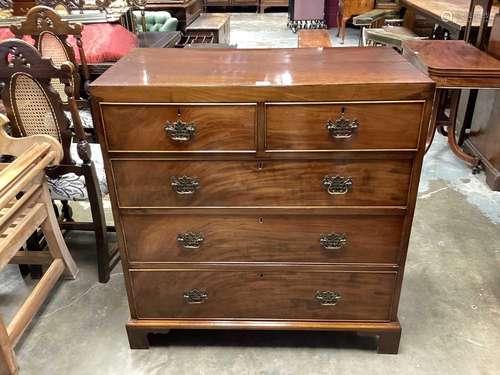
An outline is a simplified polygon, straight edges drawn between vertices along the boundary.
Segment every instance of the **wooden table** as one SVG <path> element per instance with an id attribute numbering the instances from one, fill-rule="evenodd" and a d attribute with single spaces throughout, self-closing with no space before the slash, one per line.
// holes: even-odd
<path id="1" fill-rule="evenodd" d="M 187 0 L 182 3 L 173 3 L 166 0 L 148 0 L 146 7 L 147 10 L 165 10 L 169 12 L 172 16 L 178 19 L 179 23 L 179 31 L 185 31 L 186 27 L 190 25 L 200 14 L 202 10 L 203 5 L 201 0 Z"/>
<path id="2" fill-rule="evenodd" d="M 463 41 L 420 40 L 403 42 L 403 55 L 417 67 L 428 75 L 435 81 L 437 86 L 434 109 L 427 141 L 427 149 L 431 146 L 436 129 L 439 104 L 447 90 L 459 90 L 467 88 L 483 89 L 494 88 L 500 88 L 500 61 L 475 47 Z M 465 153 L 457 143 L 455 134 L 456 126 L 456 109 L 459 103 L 460 95 L 452 95 L 453 100 L 451 113 L 455 113 L 450 120 L 447 131 L 449 145 L 454 154 L 474 167 L 478 167 L 479 158 Z"/>
<path id="3" fill-rule="evenodd" d="M 400 4 L 405 7 L 423 15 L 431 19 L 441 26 L 449 31 L 451 39 L 462 39 L 466 28 L 470 4 L 470 0 L 400 0 Z M 473 23 L 473 27 L 479 27 L 481 18 L 481 13 L 475 12 Z M 489 25 L 493 26 L 494 15 L 499 11 L 498 7 L 493 7 L 491 12 Z"/>
<path id="4" fill-rule="evenodd" d="M 298 30 L 298 48 L 311 48 L 328 47 L 332 47 L 331 39 L 328 30 Z"/>
<path id="5" fill-rule="evenodd" d="M 230 17 L 228 14 L 218 13 L 204 13 L 199 16 L 192 24 L 186 27 L 186 36 L 212 37 L 214 43 L 230 44 Z"/>

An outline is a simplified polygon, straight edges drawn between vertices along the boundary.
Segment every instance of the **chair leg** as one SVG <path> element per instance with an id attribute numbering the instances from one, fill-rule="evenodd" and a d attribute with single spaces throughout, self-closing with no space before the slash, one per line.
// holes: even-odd
<path id="1" fill-rule="evenodd" d="M 337 13 L 337 37 L 341 36 L 340 35 L 341 27 L 342 17 L 343 19 L 340 9 L 339 9 Z"/>
<path id="2" fill-rule="evenodd" d="M 341 44 L 344 44 L 345 40 L 346 30 L 347 21 L 350 19 L 348 17 L 344 17 L 343 15 L 342 19 L 341 36 Z"/>
<path id="3" fill-rule="evenodd" d="M 4 375 L 14 375 L 18 373 L 18 369 L 16 364 L 14 352 L 11 344 L 4 322 L 0 316 L 0 374 Z"/>
<path id="4" fill-rule="evenodd" d="M 47 243 L 48 250 L 54 258 L 62 259 L 65 265 L 65 277 L 69 279 L 75 279 L 78 273 L 78 269 L 73 259 L 70 254 L 64 239 L 57 220 L 51 199 L 50 193 L 46 187 L 44 187 L 42 193 L 47 212 L 47 218 L 42 222 L 40 226 Z"/>
<path id="5" fill-rule="evenodd" d="M 101 193 L 95 168 L 93 164 L 83 166 L 83 170 L 87 188 L 88 194 L 95 230 L 99 282 L 106 283 L 109 281 L 111 269 L 110 268 L 110 263 L 111 257 L 108 242 L 106 225 Z"/>
<path id="6" fill-rule="evenodd" d="M 62 208 L 61 212 L 63 217 L 66 222 L 72 222 L 74 221 L 73 217 L 73 213 L 72 209 L 67 200 L 61 200 Z"/>

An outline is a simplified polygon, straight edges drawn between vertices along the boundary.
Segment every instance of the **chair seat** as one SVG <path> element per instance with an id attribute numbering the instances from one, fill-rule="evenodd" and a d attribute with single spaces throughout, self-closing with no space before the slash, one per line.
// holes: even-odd
<path id="1" fill-rule="evenodd" d="M 392 10 L 384 9 L 374 9 L 370 11 L 354 17 L 353 20 L 353 24 L 357 26 L 370 26 L 375 22 L 379 20 L 387 18 L 389 16 L 398 14 Z"/>
<path id="2" fill-rule="evenodd" d="M 136 28 L 138 32 L 167 32 L 176 31 L 178 22 L 177 18 L 172 17 L 169 12 L 165 11 L 149 11 L 145 12 L 145 18 L 146 30 L 143 30 L 142 19 L 142 14 L 138 10 L 133 12 L 135 18 L 136 24 Z"/>
<path id="3" fill-rule="evenodd" d="M 420 39 L 426 39 L 421 37 L 420 37 L 412 31 L 404 27 L 400 26 L 386 26 L 382 28 L 364 29 L 364 39 L 372 41 L 376 43 L 393 46 L 401 50 L 403 41 L 411 40 Z"/>
<path id="4" fill-rule="evenodd" d="M 92 129 L 94 128 L 93 120 L 90 109 L 84 108 L 86 109 L 79 109 L 79 113 L 83 128 Z M 71 126 L 73 127 L 73 123 L 70 111 L 65 111 L 65 113 L 67 117 L 70 121 L 71 122 Z"/>
<path id="5" fill-rule="evenodd" d="M 55 179 L 48 179 L 48 186 L 52 199 L 57 200 L 86 201 L 89 199 L 84 176 L 78 176 L 72 172 Z M 95 167 L 102 196 L 108 193 L 108 189 L 106 177 L 104 169 L 103 160 L 101 149 L 99 144 L 94 143 L 90 143 L 92 157 Z M 76 143 L 72 143 L 70 149 L 72 158 L 78 163 L 83 163 L 77 154 Z"/>

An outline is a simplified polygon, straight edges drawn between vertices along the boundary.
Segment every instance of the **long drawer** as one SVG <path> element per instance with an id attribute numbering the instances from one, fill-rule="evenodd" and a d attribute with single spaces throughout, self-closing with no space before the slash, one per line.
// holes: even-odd
<path id="1" fill-rule="evenodd" d="M 405 216 L 314 216 L 292 215 L 288 216 L 208 215 L 182 215 L 123 215 L 121 219 L 124 231 L 128 260 L 134 262 L 292 262 L 315 263 L 375 263 L 396 264 L 401 246 L 401 235 Z"/>
<path id="2" fill-rule="evenodd" d="M 390 310 L 395 286 L 396 272 L 377 273 L 373 272 L 304 272 L 280 271 L 217 271 L 139 270 L 131 270 L 130 274 L 135 305 L 138 318 L 150 319 L 175 318 L 301 319 L 314 320 L 364 320 L 385 321 L 390 319 Z"/>
<path id="3" fill-rule="evenodd" d="M 338 206 L 355 205 L 378 206 L 406 206 L 411 170 L 411 160 L 397 160 L 273 161 L 201 161 L 147 160 L 113 159 L 112 166 L 120 207 L 195 207 L 260 206 Z"/>
<path id="4" fill-rule="evenodd" d="M 107 104 L 101 106 L 106 135 L 107 144 L 110 151 L 169 151 L 173 152 L 198 151 L 255 151 L 256 104 L 240 105 L 133 105 Z"/>
<path id="5" fill-rule="evenodd" d="M 315 151 L 319 150 L 378 149 L 417 149 L 423 106 L 422 102 L 400 103 L 362 103 L 330 104 L 326 103 L 316 104 L 266 104 L 266 149 L 287 151 L 294 150 L 306 150 Z"/>

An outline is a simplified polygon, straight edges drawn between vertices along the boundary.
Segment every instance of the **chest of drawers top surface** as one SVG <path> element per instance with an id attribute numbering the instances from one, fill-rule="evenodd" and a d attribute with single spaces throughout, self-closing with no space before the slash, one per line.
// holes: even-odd
<path id="1" fill-rule="evenodd" d="M 91 84 L 91 91 L 94 96 L 106 101 L 201 101 L 205 102 L 230 101 L 339 100 L 350 96 L 362 100 L 423 99 L 433 88 L 433 82 L 390 48 L 373 48 L 311 49 L 230 49 L 226 50 L 172 49 L 136 49 L 117 63 Z"/>

